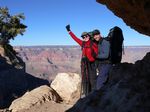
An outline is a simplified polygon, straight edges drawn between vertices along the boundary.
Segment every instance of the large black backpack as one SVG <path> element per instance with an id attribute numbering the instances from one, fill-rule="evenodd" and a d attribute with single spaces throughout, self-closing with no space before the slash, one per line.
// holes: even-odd
<path id="1" fill-rule="evenodd" d="M 121 28 L 120 28 L 117 26 L 116 26 L 111 29 L 110 30 L 109 35 L 108 33 L 108 37 L 110 41 L 110 59 L 112 64 L 116 64 L 121 62 L 122 56 L 122 52 L 124 52 L 123 47 L 123 41 L 124 39 L 123 34 Z"/>

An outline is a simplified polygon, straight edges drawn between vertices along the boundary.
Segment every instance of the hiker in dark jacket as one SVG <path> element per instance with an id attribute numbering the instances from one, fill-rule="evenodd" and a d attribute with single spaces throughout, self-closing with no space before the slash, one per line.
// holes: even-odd
<path id="1" fill-rule="evenodd" d="M 99 90 L 104 85 L 108 78 L 109 72 L 112 66 L 111 62 L 110 61 L 110 44 L 108 40 L 106 39 L 108 38 L 102 38 L 102 37 L 99 30 L 95 29 L 97 30 L 95 30 L 92 32 L 94 41 L 95 41 L 96 44 L 97 42 L 98 48 L 98 55 L 96 61 L 98 69 L 98 73 L 99 71 L 96 84 L 96 89 Z"/>
<path id="2" fill-rule="evenodd" d="M 82 51 L 81 66 L 82 82 L 83 91 L 83 95 L 87 96 L 90 92 L 96 89 L 95 87 L 96 85 L 96 72 L 95 59 L 96 57 L 98 52 L 98 48 L 97 44 L 93 43 L 91 39 L 90 41 L 90 36 L 87 32 L 83 32 L 81 36 L 84 39 L 82 40 L 77 37 L 76 36 L 70 29 L 70 25 L 67 25 L 66 28 L 71 37 L 82 47 Z M 82 89 L 81 90 L 82 92 Z"/>

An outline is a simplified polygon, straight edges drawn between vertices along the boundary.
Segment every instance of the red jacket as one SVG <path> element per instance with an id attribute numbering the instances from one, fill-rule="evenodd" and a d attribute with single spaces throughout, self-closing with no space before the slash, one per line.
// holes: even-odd
<path id="1" fill-rule="evenodd" d="M 97 57 L 98 52 L 98 45 L 94 43 L 92 45 L 92 49 L 91 48 L 90 46 L 91 42 L 90 40 L 86 42 L 85 41 L 84 46 L 82 50 L 82 57 L 84 57 L 84 56 L 88 58 L 90 62 L 96 61 L 95 60 L 94 56 L 93 58 L 92 50 L 93 48 L 93 50 L 96 54 Z M 76 36 L 73 32 L 70 31 L 69 33 L 72 38 L 82 47 L 83 43 L 83 41 L 77 37 Z"/>

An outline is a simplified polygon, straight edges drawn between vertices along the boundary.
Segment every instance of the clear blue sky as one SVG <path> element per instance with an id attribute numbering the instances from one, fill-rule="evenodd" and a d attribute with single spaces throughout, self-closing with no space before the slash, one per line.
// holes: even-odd
<path id="1" fill-rule="evenodd" d="M 100 4 L 95 1 L 97 0 L 0 0 L 0 5 L 1 7 L 6 6 L 9 8 L 11 14 L 24 13 L 26 19 L 22 22 L 29 27 L 27 29 L 23 36 L 17 36 L 14 41 L 10 41 L 12 45 L 29 45 L 27 46 L 34 45 L 77 45 L 71 38 L 66 31 L 65 26 L 70 23 L 72 31 L 79 37 L 83 31 L 90 31 L 94 29 L 99 29 L 101 32 L 101 34 L 106 37 L 110 28 L 116 25 L 122 28 L 125 39 L 124 44 L 126 45 L 124 46 L 135 45 L 150 45 L 150 37 L 140 34 L 136 31 L 132 29 L 123 22 L 120 18 L 116 16 L 109 10 L 103 5 Z"/>

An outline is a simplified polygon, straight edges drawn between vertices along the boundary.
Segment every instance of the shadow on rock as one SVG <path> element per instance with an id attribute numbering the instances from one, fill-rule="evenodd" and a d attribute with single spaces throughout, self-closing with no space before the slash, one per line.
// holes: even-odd
<path id="1" fill-rule="evenodd" d="M 38 87 L 42 85 L 48 85 L 49 87 L 49 81 L 47 80 L 41 79 L 33 76 L 25 72 L 25 67 L 21 69 L 18 69 L 7 63 L 5 58 L 4 58 L 0 56 L 0 108 L 8 108 L 13 100 L 21 96 L 27 91 L 31 91 L 33 89 Z"/>
<path id="2" fill-rule="evenodd" d="M 122 63 L 113 67 L 113 68 L 110 72 L 110 76 L 108 81 L 105 86 L 101 88 L 101 89 L 90 94 L 86 97 L 77 101 L 77 103 L 71 108 L 66 111 L 67 112 L 150 112 L 150 88 L 149 90 L 150 84 L 150 52 L 146 54 L 146 55 L 143 59 L 138 61 L 134 64 L 128 63 Z"/>

